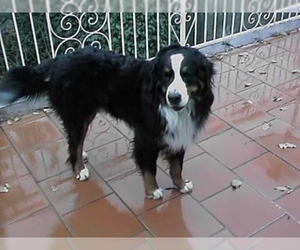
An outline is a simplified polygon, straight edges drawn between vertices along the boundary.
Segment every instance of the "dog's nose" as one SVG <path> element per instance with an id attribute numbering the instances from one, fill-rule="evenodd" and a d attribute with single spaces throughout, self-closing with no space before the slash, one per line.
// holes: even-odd
<path id="1" fill-rule="evenodd" d="M 174 105 L 179 104 L 179 103 L 181 100 L 181 94 L 177 92 L 170 92 L 168 95 L 168 99 L 170 103 Z"/>

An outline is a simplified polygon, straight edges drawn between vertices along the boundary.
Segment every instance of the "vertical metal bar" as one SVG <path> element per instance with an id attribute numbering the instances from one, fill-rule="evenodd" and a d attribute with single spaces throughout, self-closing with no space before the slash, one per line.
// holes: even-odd
<path id="1" fill-rule="evenodd" d="M 40 64 L 40 58 L 38 46 L 36 35 L 35 29 L 34 22 L 32 14 L 32 12 L 29 13 L 29 14 L 31 26 L 33 35 L 34 42 L 36 55 L 37 57 L 38 64 Z"/>
<path id="2" fill-rule="evenodd" d="M 148 38 L 149 40 L 148 35 L 149 35 L 148 32 L 148 0 L 145 0 L 145 24 L 146 40 L 146 56 L 147 60 L 149 57 L 149 42 Z"/>
<path id="3" fill-rule="evenodd" d="M 223 24 L 222 33 L 222 37 L 225 37 L 226 35 L 226 27 L 227 11 L 227 1 L 225 0 L 223 0 Z"/>
<path id="4" fill-rule="evenodd" d="M 171 0 L 168 0 L 168 44 L 171 44 L 171 24 L 172 26 L 171 21 Z"/>
<path id="5" fill-rule="evenodd" d="M 205 43 L 207 40 L 207 28 L 208 22 L 207 17 L 208 19 L 207 8 L 207 1 L 209 0 L 204 0 L 204 35 L 203 42 Z"/>
<path id="6" fill-rule="evenodd" d="M 111 33 L 110 18 L 110 1 L 108 0 L 106 0 L 107 11 L 106 15 L 107 13 L 107 18 L 108 34 L 109 43 L 108 46 L 109 46 L 109 50 L 112 50 L 112 42 Z"/>
<path id="7" fill-rule="evenodd" d="M 244 6 L 245 8 L 244 3 L 245 5 L 244 0 L 241 0 L 241 16 L 240 27 L 240 31 L 238 32 L 242 32 L 243 31 L 244 21 L 244 13 L 245 9 Z"/>
<path id="8" fill-rule="evenodd" d="M 120 0 L 120 20 L 121 34 L 121 38 L 122 50 L 122 54 L 125 55 L 125 48 L 124 33 L 123 14 L 123 0 Z"/>
<path id="9" fill-rule="evenodd" d="M 12 17 L 13 21 L 16 34 L 17 38 L 18 45 L 21 59 L 21 60 L 23 67 L 25 64 L 23 52 L 22 46 L 19 33 L 18 26 L 16 20 L 15 14 L 16 13 L 12 12 Z"/>
<path id="10" fill-rule="evenodd" d="M 181 10 L 180 17 L 181 15 L 180 30 L 180 43 L 181 45 L 185 45 L 186 35 L 186 22 L 185 24 L 186 18 L 186 0 L 181 0 Z"/>
<path id="11" fill-rule="evenodd" d="M 136 24 L 136 0 L 132 0 L 133 6 L 133 26 L 134 42 L 134 54 L 136 58 L 137 56 L 137 38 L 136 31 L 137 33 Z"/>
<path id="12" fill-rule="evenodd" d="M 44 13 L 46 14 L 47 26 L 49 38 L 50 46 L 53 59 L 55 56 L 53 42 L 52 35 L 51 26 L 50 13 L 48 12 Z"/>
<path id="13" fill-rule="evenodd" d="M 2 51 L 5 64 L 7 70 L 9 70 L 9 66 L 7 58 L 5 46 L 3 40 L 1 26 L 0 29 L 0 42 Z"/>
<path id="14" fill-rule="evenodd" d="M 217 15 L 218 17 L 217 13 L 218 15 L 217 6 L 217 0 L 214 0 L 214 19 L 213 34 L 213 40 L 217 39 L 216 38 L 217 30 Z"/>
<path id="15" fill-rule="evenodd" d="M 231 34 L 234 34 L 235 21 L 236 13 L 235 8 L 235 4 L 236 0 L 233 0 L 232 3 L 232 21 Z"/>
<path id="16" fill-rule="evenodd" d="M 198 14 L 197 10 L 198 6 L 198 1 L 195 1 L 194 16 L 195 23 L 194 26 L 194 44 L 192 45 L 197 45 L 197 35 L 198 29 L 197 31 L 198 26 L 197 28 L 198 20 Z"/>
<path id="17" fill-rule="evenodd" d="M 159 27 L 160 22 L 159 7 L 159 0 L 156 0 L 156 17 L 157 23 L 156 21 L 157 27 L 157 51 L 161 50 L 160 49 L 160 25 Z"/>

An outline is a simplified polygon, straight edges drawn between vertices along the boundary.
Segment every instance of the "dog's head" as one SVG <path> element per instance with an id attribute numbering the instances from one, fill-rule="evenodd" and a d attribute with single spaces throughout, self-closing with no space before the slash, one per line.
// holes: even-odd
<path id="1" fill-rule="evenodd" d="M 167 105 L 174 110 L 179 112 L 185 108 L 189 101 L 193 99 L 198 101 L 205 96 L 205 92 L 211 91 L 212 85 L 212 77 L 214 73 L 213 64 L 207 60 L 207 58 L 195 48 L 185 47 L 178 45 L 171 45 L 159 51 L 153 61 L 154 65 L 153 71 L 155 88 L 156 94 L 158 94 L 161 101 L 165 105 Z"/>

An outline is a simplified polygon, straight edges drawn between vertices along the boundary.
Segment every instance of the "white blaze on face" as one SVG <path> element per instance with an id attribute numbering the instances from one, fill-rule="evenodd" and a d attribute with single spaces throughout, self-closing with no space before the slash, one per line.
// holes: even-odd
<path id="1" fill-rule="evenodd" d="M 171 67 L 174 73 L 174 77 L 173 82 L 169 85 L 167 89 L 166 96 L 167 103 L 171 106 L 173 106 L 169 103 L 168 98 L 168 94 L 171 92 L 178 92 L 181 96 L 181 101 L 179 104 L 181 107 L 186 105 L 189 99 L 187 88 L 185 83 L 182 79 L 180 75 L 180 71 L 182 62 L 184 58 L 185 57 L 181 54 L 175 54 L 170 57 L 171 63 Z"/>

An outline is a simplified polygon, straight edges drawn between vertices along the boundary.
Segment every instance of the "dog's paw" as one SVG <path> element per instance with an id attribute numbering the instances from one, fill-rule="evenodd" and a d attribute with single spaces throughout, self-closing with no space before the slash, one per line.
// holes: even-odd
<path id="1" fill-rule="evenodd" d="M 85 181 L 89 179 L 89 172 L 88 168 L 84 165 L 84 169 L 82 169 L 79 173 L 78 175 L 77 173 L 76 179 L 78 179 L 80 181 Z"/>
<path id="2" fill-rule="evenodd" d="M 184 187 L 178 190 L 182 193 L 187 193 L 191 191 L 192 191 L 193 187 L 193 183 L 191 181 L 187 180 L 186 179 Z"/>
<path id="3" fill-rule="evenodd" d="M 84 163 L 88 161 L 88 155 L 84 150 L 82 153 L 83 161 Z"/>
<path id="4" fill-rule="evenodd" d="M 151 194 L 146 197 L 149 198 L 150 198 L 155 200 L 163 198 L 163 190 L 161 188 L 157 188 L 159 189 L 154 190 Z"/>

